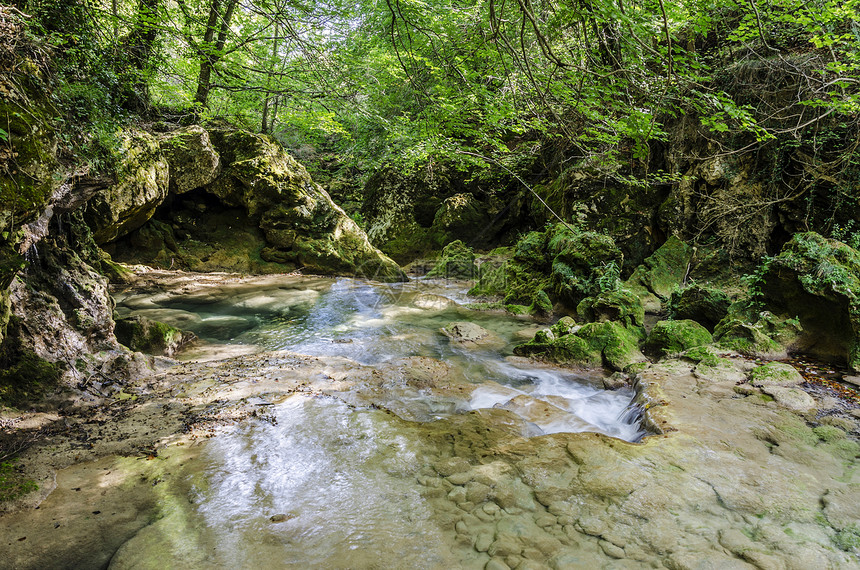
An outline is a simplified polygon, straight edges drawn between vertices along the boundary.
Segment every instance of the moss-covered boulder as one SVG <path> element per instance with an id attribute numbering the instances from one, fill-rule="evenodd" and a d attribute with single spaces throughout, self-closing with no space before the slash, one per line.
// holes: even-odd
<path id="1" fill-rule="evenodd" d="M 408 171 L 390 166 L 382 168 L 369 178 L 362 192 L 361 214 L 367 222 L 367 233 L 372 243 L 401 264 L 405 264 L 428 255 L 454 240 L 460 240 L 474 248 L 484 248 L 499 242 L 499 235 L 510 228 L 506 224 L 510 221 L 516 226 L 517 200 L 507 204 L 493 193 L 483 190 L 470 173 L 444 160 L 430 158 L 427 162 Z"/>
<path id="2" fill-rule="evenodd" d="M 550 275 L 553 291 L 559 300 L 571 307 L 576 307 L 581 300 L 604 289 L 616 286 L 615 282 L 603 284 L 602 280 L 615 281 L 623 262 L 623 255 L 610 236 L 593 232 L 579 232 L 561 224 L 556 224 L 547 231 L 545 237 L 546 243 L 545 250 L 547 259 L 551 259 L 551 271 Z"/>
<path id="3" fill-rule="evenodd" d="M 479 236 L 481 232 L 490 226 L 491 219 L 489 215 L 487 206 L 470 193 L 458 193 L 442 201 L 434 217 L 429 233 L 430 239 L 439 246 L 443 246 L 453 240 L 460 240 L 465 239 L 470 241 Z"/>
<path id="4" fill-rule="evenodd" d="M 803 378 L 800 374 L 794 367 L 787 363 L 773 361 L 767 363 L 755 368 L 750 374 L 750 382 L 756 387 L 769 386 L 794 387 L 804 382 Z"/>
<path id="5" fill-rule="evenodd" d="M 169 177 L 169 165 L 161 150 L 158 138 L 151 134 L 138 130 L 126 130 L 119 135 L 120 144 L 113 152 L 117 170 L 116 183 L 104 187 L 90 199 L 87 205 L 86 217 L 97 243 L 102 244 L 116 239 L 140 227 L 150 219 L 158 206 L 163 202 L 168 193 Z"/>
<path id="6" fill-rule="evenodd" d="M 627 185 L 611 174 L 611 169 L 621 165 L 610 165 L 607 171 L 588 163 L 572 166 L 548 183 L 536 186 L 535 191 L 552 210 L 566 220 L 573 220 L 582 228 L 610 236 L 623 254 L 625 269 L 632 270 L 658 247 L 657 212 L 668 191 L 664 186 L 653 186 Z M 538 223 L 555 222 L 554 215 L 534 196 L 529 194 L 530 210 Z"/>
<path id="7" fill-rule="evenodd" d="M 669 302 L 669 308 L 672 319 L 687 319 L 694 320 L 712 331 L 719 322 L 726 316 L 731 305 L 731 300 L 727 294 L 721 290 L 699 285 L 692 286 L 672 292 Z"/>
<path id="8" fill-rule="evenodd" d="M 444 247 L 433 268 L 427 273 L 427 277 L 455 279 L 473 279 L 476 275 L 475 255 L 471 248 L 467 247 L 461 240 L 455 240 Z"/>
<path id="9" fill-rule="evenodd" d="M 694 252 L 692 248 L 675 236 L 671 236 L 666 242 L 637 268 L 626 282 L 625 286 L 641 297 L 646 311 L 660 311 L 663 302 L 667 301 L 672 292 L 680 286 L 688 273 Z"/>
<path id="10" fill-rule="evenodd" d="M 713 340 L 711 333 L 703 326 L 693 320 L 674 320 L 672 321 L 659 321 L 652 329 L 644 345 L 646 352 L 662 356 L 683 352 L 694 347 L 710 344 Z"/>
<path id="11" fill-rule="evenodd" d="M 638 349 L 639 336 L 617 323 L 608 321 L 597 323 L 590 323 L 580 326 L 555 327 L 551 329 L 538 332 L 532 340 L 516 347 L 513 352 L 518 355 L 536 357 L 561 364 L 593 367 L 602 366 L 612 370 L 621 371 L 633 364 L 647 360 Z"/>
<path id="12" fill-rule="evenodd" d="M 577 314 L 581 320 L 586 322 L 601 321 L 616 321 L 627 327 L 644 327 L 644 310 L 639 297 L 624 289 L 617 289 L 602 292 L 595 296 L 584 299 L 577 307 Z"/>
<path id="13" fill-rule="evenodd" d="M 194 341 L 197 337 L 192 333 L 178 329 L 162 322 L 154 321 L 141 316 L 133 316 L 117 320 L 115 331 L 117 340 L 125 346 L 132 350 L 154 355 L 172 356 L 184 346 Z"/>
<path id="14" fill-rule="evenodd" d="M 739 311 L 731 309 L 729 314 L 717 324 L 714 330 L 714 337 L 720 346 L 736 351 L 747 356 L 765 358 L 783 358 L 787 356 L 789 349 L 795 347 L 798 336 L 802 330 L 798 322 L 792 319 L 779 318 L 767 311 L 760 312 L 752 311 Z"/>
<path id="15" fill-rule="evenodd" d="M 386 281 L 403 280 L 405 276 L 396 263 L 372 246 L 363 232 L 310 176 L 305 169 L 269 137 L 238 130 L 210 131 L 212 140 L 222 159 L 222 174 L 206 189 L 226 204 L 244 208 L 251 219 L 257 221 L 273 251 L 270 256 L 297 263 L 315 272 L 353 275 Z"/>
<path id="16" fill-rule="evenodd" d="M 220 157 L 210 141 L 209 133 L 199 125 L 194 125 L 171 132 L 160 139 L 160 147 L 169 166 L 169 188 L 172 193 L 182 194 L 194 189 L 203 187 L 213 182 L 217 177 L 221 169 Z"/>
<path id="17" fill-rule="evenodd" d="M 813 232 L 795 234 L 779 254 L 766 263 L 759 286 L 761 302 L 772 314 L 796 318 L 802 328 L 799 350 L 824 358 L 844 361 L 855 370 L 860 370 L 860 252 L 839 241 L 825 238 Z"/>

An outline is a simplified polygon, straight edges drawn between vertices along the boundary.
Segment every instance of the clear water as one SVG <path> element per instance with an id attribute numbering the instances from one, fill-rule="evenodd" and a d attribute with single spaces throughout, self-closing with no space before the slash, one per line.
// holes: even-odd
<path id="1" fill-rule="evenodd" d="M 202 349 L 231 355 L 231 347 L 248 346 L 263 350 L 287 350 L 307 355 L 344 357 L 369 366 L 409 356 L 429 357 L 446 363 L 476 387 L 469 399 L 461 402 L 441 402 L 426 394 L 403 394 L 404 398 L 422 398 L 443 412 L 461 412 L 474 409 L 504 407 L 526 418 L 534 428 L 533 434 L 588 431 L 598 432 L 634 442 L 645 435 L 628 406 L 633 395 L 630 390 L 604 391 L 598 377 L 588 377 L 559 368 L 541 367 L 509 358 L 519 339 L 516 333 L 534 325 L 530 320 L 470 310 L 460 304 L 468 299 L 459 284 L 449 282 L 422 281 L 394 284 L 384 284 L 348 279 L 309 281 L 306 289 L 300 278 L 292 277 L 280 284 L 270 281 L 264 286 L 254 282 L 201 292 L 118 296 L 118 311 L 125 314 L 142 314 L 194 332 L 209 344 Z M 492 332 L 495 341 L 485 346 L 466 346 L 450 341 L 439 329 L 457 321 L 470 321 Z M 542 413 L 535 413 L 535 402 L 542 404 Z"/>

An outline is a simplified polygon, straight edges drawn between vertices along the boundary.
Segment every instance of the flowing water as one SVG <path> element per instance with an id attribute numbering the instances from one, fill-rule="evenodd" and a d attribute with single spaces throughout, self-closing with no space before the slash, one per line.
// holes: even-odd
<path id="1" fill-rule="evenodd" d="M 537 327 L 529 320 L 468 310 L 460 304 L 467 299 L 458 284 L 422 282 L 388 285 L 341 279 L 284 278 L 174 291 L 117 294 L 120 314 L 140 314 L 194 331 L 205 342 L 186 357 L 212 358 L 244 351 L 289 351 L 326 358 L 344 357 L 365 366 L 381 367 L 411 356 L 438 364 L 468 390 L 455 394 L 419 387 L 379 397 L 380 406 L 354 406 L 341 399 L 293 395 L 270 402 L 268 421 L 249 421 L 208 441 L 201 455 L 185 467 L 183 495 L 161 520 L 141 531 L 114 556 L 111 568 L 197 567 L 238 568 L 413 568 L 484 567 L 490 556 L 462 540 L 463 521 L 454 533 L 449 509 L 468 508 L 492 522 L 540 508 L 520 479 L 504 474 L 479 501 L 458 491 L 432 468 L 444 455 L 436 429 L 477 409 L 492 417 L 502 409 L 522 419 L 513 429 L 518 437 L 590 430 L 633 442 L 644 434 L 630 406 L 632 391 L 604 391 L 599 378 L 511 358 L 513 348 Z M 457 321 L 471 321 L 491 331 L 491 342 L 478 347 L 451 341 L 439 329 Z M 393 413 L 395 396 L 409 413 Z M 506 437 L 503 433 L 481 437 Z"/>

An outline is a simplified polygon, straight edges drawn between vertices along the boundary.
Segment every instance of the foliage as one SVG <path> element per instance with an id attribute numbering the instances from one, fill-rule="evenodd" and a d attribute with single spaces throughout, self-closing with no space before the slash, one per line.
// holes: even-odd
<path id="1" fill-rule="evenodd" d="M 38 489 L 38 485 L 32 480 L 25 478 L 17 471 L 13 460 L 0 462 L 0 502 L 11 501 Z"/>

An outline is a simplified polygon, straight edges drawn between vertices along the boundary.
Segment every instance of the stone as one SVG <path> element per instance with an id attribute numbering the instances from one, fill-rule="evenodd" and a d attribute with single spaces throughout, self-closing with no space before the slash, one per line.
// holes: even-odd
<path id="1" fill-rule="evenodd" d="M 183 347 L 194 341 L 197 337 L 192 333 L 178 329 L 162 322 L 154 321 L 142 316 L 133 316 L 125 318 L 116 321 L 115 333 L 118 341 L 132 350 L 154 355 L 172 356 Z"/>
<path id="2" fill-rule="evenodd" d="M 658 321 L 651 331 L 644 345 L 645 351 L 661 356 L 685 351 L 691 348 L 709 344 L 713 342 L 713 338 L 708 330 L 700 324 L 691 320 L 682 320 L 678 321 Z"/>
<path id="3" fill-rule="evenodd" d="M 774 314 L 797 318 L 802 329 L 800 341 L 802 351 L 825 359 L 846 361 L 853 370 L 860 370 L 860 301 L 856 293 L 860 288 L 860 253 L 842 242 L 826 238 L 813 232 L 795 234 L 778 255 L 765 264 L 762 278 L 761 299 L 766 308 Z"/>
<path id="4" fill-rule="evenodd" d="M 692 285 L 679 291 L 673 291 L 669 301 L 669 310 L 673 319 L 683 320 L 687 319 L 696 321 L 712 331 L 715 327 L 728 313 L 731 301 L 727 294 L 721 290 L 699 285 Z"/>
<path id="5" fill-rule="evenodd" d="M 503 340 L 493 333 L 476 324 L 465 321 L 461 321 L 452 323 L 440 329 L 440 332 L 450 339 L 451 342 L 462 346 L 488 346 L 505 344 Z"/>
<path id="6" fill-rule="evenodd" d="M 514 348 L 514 354 L 521 356 L 535 356 L 562 364 L 596 367 L 604 366 L 612 370 L 621 371 L 634 364 L 647 361 L 638 348 L 639 337 L 635 333 L 612 321 L 595 323 L 587 323 L 571 333 L 548 342 L 541 342 L 538 337 Z"/>
<path id="7" fill-rule="evenodd" d="M 472 250 L 459 240 L 455 240 L 447 244 L 443 249 L 432 270 L 427 273 L 428 277 L 438 278 L 470 280 L 475 278 L 477 274 L 477 270 L 474 262 L 475 256 Z"/>
<path id="8" fill-rule="evenodd" d="M 239 130 L 209 130 L 210 137 L 222 160 L 222 174 L 205 189 L 228 205 L 242 207 L 252 221 L 258 222 L 269 246 L 284 253 L 309 270 L 325 274 L 349 275 L 382 281 L 399 281 L 407 278 L 397 264 L 371 245 L 366 235 L 310 176 L 305 169 L 270 137 Z"/>
<path id="9" fill-rule="evenodd" d="M 178 129 L 160 138 L 160 147 L 169 166 L 169 190 L 176 194 L 182 194 L 194 189 L 203 187 L 213 182 L 219 174 L 221 166 L 220 157 L 211 142 L 208 132 L 198 124 Z"/>
<path id="10" fill-rule="evenodd" d="M 816 405 L 814 398 L 802 390 L 795 388 L 781 387 L 773 385 L 765 385 L 760 389 L 765 393 L 773 397 L 776 403 L 793 411 L 802 412 L 807 412 L 812 410 Z"/>
<path id="11" fill-rule="evenodd" d="M 688 273 L 693 255 L 693 249 L 674 235 L 668 238 L 658 249 L 641 264 L 625 282 L 625 286 L 642 299 L 642 304 L 646 311 L 655 312 L 660 310 L 663 302 L 667 300 L 676 287 L 680 286 Z"/>
<path id="12" fill-rule="evenodd" d="M 96 243 L 103 244 L 119 238 L 140 227 L 150 219 L 157 208 L 167 196 L 169 180 L 169 165 L 161 150 L 158 139 L 151 134 L 136 130 L 126 130 L 119 134 L 119 145 L 114 154 L 118 181 L 101 189 L 87 202 L 85 217 L 92 230 Z"/>
<path id="13" fill-rule="evenodd" d="M 768 362 L 752 370 L 750 377 L 750 381 L 753 385 L 758 387 L 769 386 L 778 386 L 791 387 L 796 386 L 804 382 L 804 380 L 800 373 L 791 365 L 783 362 Z"/>
<path id="14" fill-rule="evenodd" d="M 577 314 L 583 322 L 606 321 L 618 321 L 626 327 L 644 327 L 644 310 L 640 298 L 629 291 L 623 289 L 600 292 L 597 296 L 585 298 L 577 307 Z"/>

